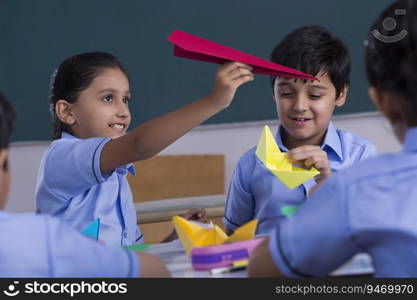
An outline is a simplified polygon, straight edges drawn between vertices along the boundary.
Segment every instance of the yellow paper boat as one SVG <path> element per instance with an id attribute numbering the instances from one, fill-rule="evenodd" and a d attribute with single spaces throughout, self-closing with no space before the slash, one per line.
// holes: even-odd
<path id="1" fill-rule="evenodd" d="M 257 147 L 256 152 L 257 157 L 261 160 L 266 167 L 270 171 L 289 188 L 292 189 L 312 178 L 320 173 L 318 170 L 313 167 L 309 170 L 293 166 L 287 156 L 281 152 L 268 126 L 264 126 L 264 128 Z"/>
<path id="2" fill-rule="evenodd" d="M 218 245 L 229 242 L 234 242 L 253 239 L 258 221 L 255 219 L 236 229 L 232 235 L 228 237 L 226 233 L 223 232 L 219 226 L 215 225 L 208 228 L 201 226 L 195 222 L 189 221 L 176 215 L 173 219 L 174 226 L 187 255 L 190 256 L 190 252 L 192 248 Z"/>

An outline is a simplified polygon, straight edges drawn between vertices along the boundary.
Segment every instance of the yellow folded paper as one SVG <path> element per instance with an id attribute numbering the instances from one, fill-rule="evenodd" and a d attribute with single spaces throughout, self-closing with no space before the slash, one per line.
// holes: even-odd
<path id="1" fill-rule="evenodd" d="M 264 126 L 264 128 L 257 147 L 256 152 L 257 157 L 261 160 L 266 167 L 270 171 L 289 188 L 292 189 L 321 173 L 313 167 L 309 170 L 293 166 L 287 156 L 281 152 L 268 126 Z"/>
<path id="2" fill-rule="evenodd" d="M 190 221 L 178 216 L 172 217 L 174 226 L 187 255 L 190 256 L 190 252 L 192 248 L 218 245 L 229 242 L 234 242 L 253 239 L 255 234 L 257 223 L 256 219 L 249 222 L 235 230 L 233 234 L 228 237 L 226 233 L 223 232 L 219 226 L 215 225 L 209 226 L 201 226 L 194 222 Z"/>

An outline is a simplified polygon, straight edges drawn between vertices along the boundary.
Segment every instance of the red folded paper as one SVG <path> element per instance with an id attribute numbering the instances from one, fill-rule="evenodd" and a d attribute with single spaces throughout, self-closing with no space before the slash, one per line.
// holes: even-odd
<path id="1" fill-rule="evenodd" d="M 253 67 L 252 72 L 261 74 L 284 77 L 288 77 L 319 81 L 317 78 L 298 71 L 254 56 L 234 49 L 199 37 L 176 29 L 167 39 L 174 44 L 174 56 L 188 58 L 203 61 L 217 63 L 221 64 L 227 61 L 235 61 L 247 64 Z"/>

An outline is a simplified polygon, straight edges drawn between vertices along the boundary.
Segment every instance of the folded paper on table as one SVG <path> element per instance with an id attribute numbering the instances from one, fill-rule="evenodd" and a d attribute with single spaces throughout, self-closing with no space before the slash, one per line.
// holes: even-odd
<path id="1" fill-rule="evenodd" d="M 293 215 L 299 208 L 299 206 L 297 205 L 285 205 L 281 207 L 281 212 L 284 216 L 288 217 Z"/>
<path id="2" fill-rule="evenodd" d="M 97 240 L 99 239 L 100 219 L 101 218 L 97 218 L 84 229 L 81 233 L 94 239 Z"/>
<path id="3" fill-rule="evenodd" d="M 193 248 L 191 251 L 191 255 L 192 265 L 195 270 L 205 270 L 222 267 L 229 266 L 233 266 L 235 262 L 249 259 L 250 256 L 253 250 L 262 242 L 263 238 L 256 238 L 254 239 L 237 242 L 221 244 L 221 245 Z"/>
<path id="4" fill-rule="evenodd" d="M 227 234 L 222 231 L 219 226 L 211 224 L 209 227 L 205 224 L 198 224 L 197 222 L 189 221 L 176 215 L 173 219 L 174 226 L 187 255 L 190 256 L 191 253 L 191 249 L 201 247 L 220 245 L 225 243 L 229 243 L 253 239 L 255 234 L 257 224 L 257 220 L 253 220 L 238 228 L 235 231 L 232 235 L 228 237 Z"/>
<path id="5" fill-rule="evenodd" d="M 292 189 L 302 184 L 320 173 L 318 170 L 313 167 L 309 170 L 293 166 L 285 153 L 281 152 L 268 126 L 264 126 L 256 151 L 256 155 L 262 162 L 268 170 L 272 172 L 275 176 L 289 188 Z"/>
<path id="6" fill-rule="evenodd" d="M 122 246 L 122 248 L 133 251 L 143 251 L 150 247 L 150 244 L 136 244 L 132 245 L 128 245 Z"/>
<path id="7" fill-rule="evenodd" d="M 174 44 L 174 56 L 188 58 L 201 61 L 217 63 L 221 64 L 228 61 L 235 61 L 247 64 L 253 67 L 252 73 L 256 73 L 275 76 L 297 78 L 302 79 L 319 81 L 318 79 L 310 75 L 301 72 L 254 56 L 234 49 L 211 41 L 176 29 L 167 39 Z"/>

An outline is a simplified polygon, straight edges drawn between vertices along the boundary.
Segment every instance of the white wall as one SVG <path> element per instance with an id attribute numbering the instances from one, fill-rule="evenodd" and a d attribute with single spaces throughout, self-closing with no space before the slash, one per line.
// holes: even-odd
<path id="1" fill-rule="evenodd" d="M 225 185 L 226 189 L 234 168 L 240 156 L 249 148 L 256 145 L 264 125 L 269 125 L 274 132 L 277 127 L 277 120 L 221 125 L 209 125 L 197 127 L 161 152 L 161 154 L 224 154 L 226 164 Z M 34 193 L 39 162 L 49 142 L 18 142 L 11 145 L 10 154 L 12 173 L 12 185 L 6 210 L 18 212 L 34 211 Z M 372 141 L 381 153 L 398 151 L 401 147 L 394 137 L 390 127 L 383 117 L 378 113 L 359 114 L 334 117 L 335 127 L 355 133 Z"/>
<path id="2" fill-rule="evenodd" d="M 6 204 L 5 210 L 15 212 L 30 212 L 35 210 L 34 195 L 36 184 L 37 174 L 40 161 L 43 154 L 50 142 L 20 142 L 18 143 L 12 143 L 10 150 L 10 163 L 12 175 L 11 179 L 12 183 L 8 200 Z"/>

